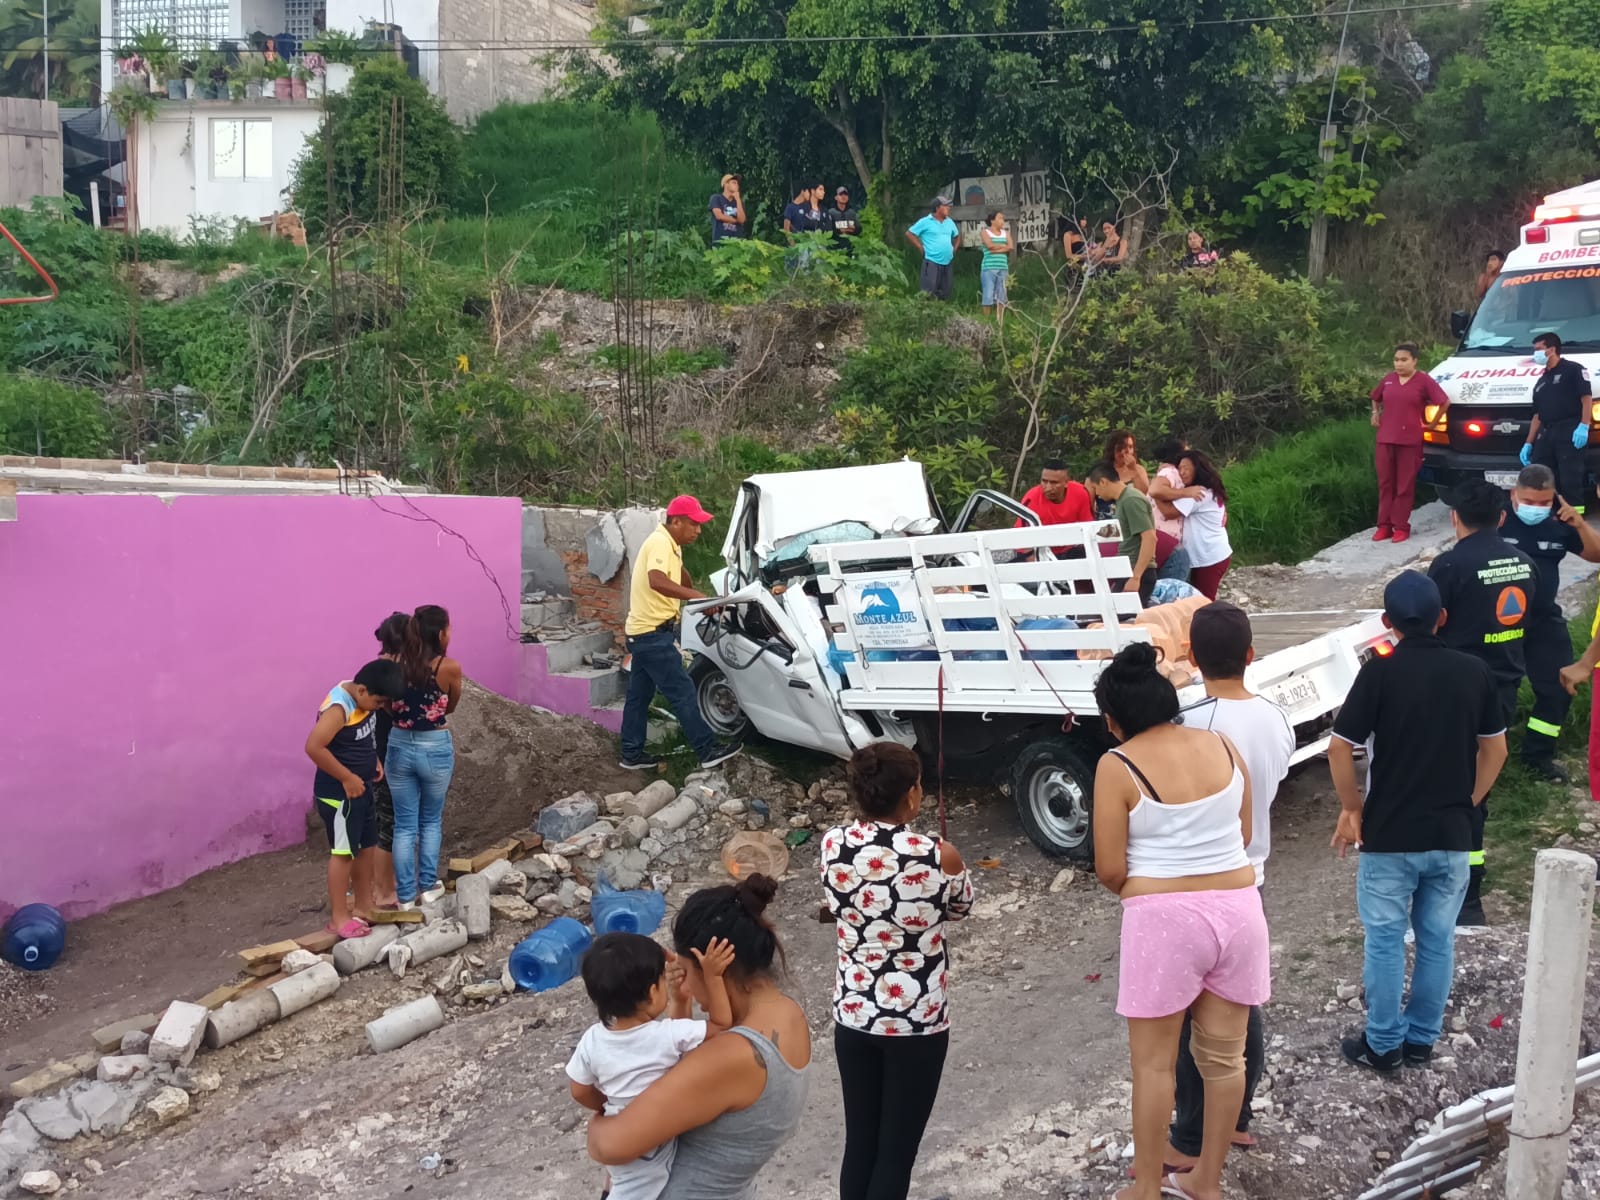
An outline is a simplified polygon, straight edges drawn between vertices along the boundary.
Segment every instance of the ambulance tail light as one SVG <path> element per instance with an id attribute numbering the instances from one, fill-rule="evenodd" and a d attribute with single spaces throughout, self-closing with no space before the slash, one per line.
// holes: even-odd
<path id="1" fill-rule="evenodd" d="M 1594 401 L 1592 405 L 1592 421 L 1600 424 L 1600 401 Z"/>
<path id="2" fill-rule="evenodd" d="M 1576 206 L 1564 205 L 1538 205 L 1534 213 L 1534 222 L 1547 225 L 1583 220 L 1600 219 L 1600 202 Z"/>
<path id="3" fill-rule="evenodd" d="M 1529 244 L 1544 244 L 1549 242 L 1549 230 L 1546 226 L 1535 225 L 1524 228 L 1524 243 Z"/>
<path id="4" fill-rule="evenodd" d="M 1487 427 L 1484 422 L 1477 420 L 1470 420 L 1464 423 L 1463 428 L 1464 432 L 1469 436 L 1474 437 L 1482 437 L 1487 431 Z"/>
<path id="5" fill-rule="evenodd" d="M 1394 653 L 1394 644 L 1390 641 L 1384 640 L 1377 643 L 1373 646 L 1374 653 L 1379 657 L 1388 657 Z"/>

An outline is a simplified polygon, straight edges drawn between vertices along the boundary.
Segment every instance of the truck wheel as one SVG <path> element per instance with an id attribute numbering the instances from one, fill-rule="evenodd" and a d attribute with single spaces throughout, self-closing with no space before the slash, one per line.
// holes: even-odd
<path id="1" fill-rule="evenodd" d="M 1046 855 L 1081 861 L 1093 861 L 1092 816 L 1092 792 L 1093 772 L 1082 750 L 1067 737 L 1055 736 L 1025 745 L 1012 767 L 1011 787 L 1025 833 Z"/>
<path id="2" fill-rule="evenodd" d="M 747 731 L 750 723 L 722 669 L 710 660 L 700 657 L 692 667 L 690 673 L 695 689 L 699 711 L 716 736 L 724 740 L 738 739 Z"/>

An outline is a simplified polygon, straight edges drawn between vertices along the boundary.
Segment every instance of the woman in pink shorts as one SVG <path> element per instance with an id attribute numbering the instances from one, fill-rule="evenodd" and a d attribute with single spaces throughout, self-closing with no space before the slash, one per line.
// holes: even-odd
<path id="1" fill-rule="evenodd" d="M 1225 736 L 1172 724 L 1178 712 L 1177 694 L 1158 670 L 1156 651 L 1146 643 L 1121 649 L 1100 675 L 1094 691 L 1109 731 L 1122 745 L 1101 758 L 1096 775 L 1094 813 L 1096 872 L 1102 884 L 1123 898 L 1118 1013 L 1128 1020 L 1133 1076 L 1134 1181 L 1116 1200 L 1157 1200 L 1164 1192 L 1200 1200 L 1220 1200 L 1222 1169 L 1245 1090 L 1244 1050 L 1249 1009 L 1270 998 L 1269 934 L 1246 848 L 1251 835 L 1250 782 L 1240 755 Z M 1205 1122 L 1202 1153 L 1191 1174 L 1165 1174 L 1162 1163 L 1174 1098 L 1174 1072 L 1185 1014 L 1192 1015 L 1191 1050 L 1205 1086 Z"/>

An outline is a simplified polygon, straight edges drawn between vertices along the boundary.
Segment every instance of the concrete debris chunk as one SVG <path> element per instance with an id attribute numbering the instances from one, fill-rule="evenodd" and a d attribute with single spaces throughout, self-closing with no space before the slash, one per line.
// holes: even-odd
<path id="1" fill-rule="evenodd" d="M 655 780 L 627 801 L 621 802 L 618 809 L 622 816 L 641 816 L 648 819 L 676 799 L 677 794 L 671 783 L 666 780 Z"/>
<path id="2" fill-rule="evenodd" d="M 655 813 L 649 820 L 652 829 L 674 832 L 682 829 L 699 814 L 699 808 L 694 797 L 686 794 L 678 798 Z"/>
<path id="3" fill-rule="evenodd" d="M 139 1098 L 131 1088 L 104 1082 L 85 1082 L 69 1096 L 69 1103 L 84 1118 L 91 1132 L 112 1136 L 120 1132 L 137 1112 Z"/>
<path id="4" fill-rule="evenodd" d="M 110 1083 L 124 1082 L 150 1074 L 155 1068 L 154 1060 L 147 1054 L 108 1056 L 100 1060 L 96 1073 L 97 1080 Z"/>
<path id="5" fill-rule="evenodd" d="M 494 914 L 502 919 L 524 922 L 537 920 L 540 916 L 539 910 L 519 896 L 497 896 L 490 898 L 490 905 Z"/>
<path id="6" fill-rule="evenodd" d="M 120 1051 L 122 1055 L 138 1055 L 147 1053 L 151 1040 L 151 1035 L 143 1031 L 134 1030 L 125 1034 L 121 1042 Z"/>
<path id="7" fill-rule="evenodd" d="M 283 973 L 292 975 L 314 966 L 321 960 L 320 956 L 306 949 L 298 949 L 284 956 L 280 964 L 280 969 Z"/>
<path id="8" fill-rule="evenodd" d="M 199 1047 L 210 1016 L 209 1010 L 200 1005 L 184 1001 L 172 1001 L 150 1039 L 149 1054 L 154 1062 L 186 1066 L 192 1060 Z"/>
<path id="9" fill-rule="evenodd" d="M 41 1135 L 53 1141 L 69 1141 L 87 1131 L 88 1121 L 72 1107 L 65 1094 L 19 1102 L 15 1110 L 23 1115 Z"/>
<path id="10" fill-rule="evenodd" d="M 548 845 L 565 841 L 596 822 L 598 815 L 598 804 L 588 793 L 579 792 L 548 806 L 538 814 L 536 829 Z"/>
<path id="11" fill-rule="evenodd" d="M 27 1172 L 20 1177 L 17 1184 L 23 1191 L 36 1195 L 50 1195 L 60 1191 L 62 1184 L 57 1174 L 50 1170 Z"/>
<path id="12" fill-rule="evenodd" d="M 119 1049 L 123 1037 L 127 1032 L 137 1030 L 149 1033 L 154 1031 L 160 1020 L 160 1014 L 145 1013 L 106 1025 L 94 1031 L 91 1035 L 92 1040 L 101 1053 L 106 1054 L 116 1053 Z"/>
<path id="13" fill-rule="evenodd" d="M 623 814 L 623 805 L 634 799 L 634 793 L 624 791 L 607 794 L 602 800 L 602 810 L 609 815 L 618 816 Z"/>
<path id="14" fill-rule="evenodd" d="M 461 994 L 464 999 L 471 1001 L 492 999 L 503 994 L 502 982 L 498 979 L 493 979 L 470 984 L 462 988 Z"/>
<path id="15" fill-rule="evenodd" d="M 163 1088 L 154 1095 L 147 1104 L 147 1109 L 163 1126 L 184 1116 L 189 1111 L 190 1101 L 189 1094 L 179 1088 L 170 1086 Z"/>

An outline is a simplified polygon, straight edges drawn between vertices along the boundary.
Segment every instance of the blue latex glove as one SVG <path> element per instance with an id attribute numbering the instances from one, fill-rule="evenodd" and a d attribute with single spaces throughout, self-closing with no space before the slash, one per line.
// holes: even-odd
<path id="1" fill-rule="evenodd" d="M 1519 454 L 1519 460 L 1521 465 L 1525 467 L 1531 465 L 1531 458 L 1532 448 L 1530 444 L 1525 443 L 1521 448 Z"/>
<path id="2" fill-rule="evenodd" d="M 1575 449 L 1582 449 L 1586 447 L 1589 439 L 1589 425 L 1581 423 L 1575 427 L 1572 438 L 1572 443 Z"/>

